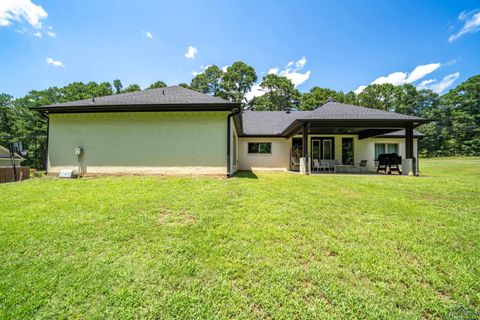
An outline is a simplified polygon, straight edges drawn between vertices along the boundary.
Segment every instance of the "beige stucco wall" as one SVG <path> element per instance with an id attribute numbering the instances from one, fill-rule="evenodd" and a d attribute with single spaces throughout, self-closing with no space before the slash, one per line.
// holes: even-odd
<path id="1" fill-rule="evenodd" d="M 289 168 L 290 156 L 291 140 L 283 138 L 244 138 L 240 137 L 238 145 L 238 164 L 239 170 L 286 170 Z M 248 142 L 271 142 L 272 144 L 271 154 L 248 154 Z"/>
<path id="2" fill-rule="evenodd" d="M 335 158 L 340 164 L 342 161 L 342 138 L 353 138 L 354 144 L 354 162 L 357 166 L 361 160 L 367 160 L 367 170 L 372 171 L 376 171 L 375 160 L 375 143 L 399 143 L 399 154 L 402 158 L 405 158 L 405 138 L 374 138 L 358 139 L 358 136 L 354 135 L 309 135 L 309 154 L 311 151 L 311 138 L 328 137 L 334 137 Z M 417 155 L 417 145 L 418 139 L 414 139 L 414 155 Z"/>
<path id="3" fill-rule="evenodd" d="M 239 139 L 239 170 L 288 170 L 289 166 L 290 157 L 291 139 L 279 138 L 251 138 L 243 137 Z M 370 138 L 359 140 L 356 135 L 309 135 L 309 154 L 311 154 L 311 138 L 334 137 L 335 158 L 340 164 L 342 161 L 342 138 L 352 137 L 354 140 L 354 161 L 356 165 L 362 160 L 367 160 L 367 168 L 370 172 L 376 170 L 374 158 L 375 154 L 374 147 L 375 143 L 399 143 L 399 155 L 405 158 L 405 138 Z M 272 142 L 272 154 L 268 155 L 253 154 L 248 154 L 248 142 Z M 417 155 L 417 143 L 418 139 L 414 139 L 414 155 Z"/>
<path id="4" fill-rule="evenodd" d="M 49 173 L 54 173 L 64 168 L 77 168 L 77 157 L 74 152 L 74 147 L 82 147 L 81 166 L 86 173 L 145 173 L 168 174 L 226 174 L 227 144 L 226 138 L 227 126 L 227 112 L 127 112 L 119 113 L 51 114 L 49 128 Z"/>

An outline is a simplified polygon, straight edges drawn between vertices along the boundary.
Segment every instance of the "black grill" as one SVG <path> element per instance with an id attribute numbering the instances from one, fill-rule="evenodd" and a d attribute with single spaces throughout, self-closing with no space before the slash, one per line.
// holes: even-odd
<path id="1" fill-rule="evenodd" d="M 389 153 L 391 154 L 382 154 L 378 156 L 378 162 L 377 173 L 381 171 L 383 171 L 386 173 L 390 174 L 393 172 L 397 172 L 398 174 L 402 174 L 401 173 L 399 166 L 401 164 L 402 158 L 398 154 L 394 153 Z"/>

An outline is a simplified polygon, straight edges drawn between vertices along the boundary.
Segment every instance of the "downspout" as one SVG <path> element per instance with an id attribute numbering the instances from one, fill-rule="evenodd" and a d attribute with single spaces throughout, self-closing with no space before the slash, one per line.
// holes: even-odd
<path id="1" fill-rule="evenodd" d="M 237 107 L 231 110 L 233 111 L 227 116 L 227 176 L 228 178 L 232 176 L 232 169 L 230 165 L 231 161 L 231 133 L 230 135 L 231 127 L 231 121 L 230 121 L 232 117 L 241 113 L 241 107 Z"/>
<path id="2" fill-rule="evenodd" d="M 48 153 L 49 143 L 49 131 L 50 123 L 49 114 L 47 113 L 41 113 L 41 117 L 42 116 L 47 119 L 47 136 L 45 148 L 45 156 L 44 160 L 45 170 L 45 174 L 48 175 L 48 169 L 49 157 Z"/>

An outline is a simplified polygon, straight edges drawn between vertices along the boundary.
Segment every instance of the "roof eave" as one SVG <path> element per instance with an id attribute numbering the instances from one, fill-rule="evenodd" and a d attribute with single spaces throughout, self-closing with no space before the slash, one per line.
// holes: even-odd
<path id="1" fill-rule="evenodd" d="M 230 111 L 235 108 L 240 106 L 240 104 L 231 102 L 233 103 L 213 103 L 191 104 L 140 104 L 118 105 L 75 105 L 77 106 L 53 105 L 29 108 L 31 110 L 46 113 L 80 113 L 103 112 L 136 112 L 159 111 Z"/>
<path id="2" fill-rule="evenodd" d="M 284 130 L 279 134 L 282 136 L 288 137 L 294 134 L 294 131 L 298 130 L 303 123 L 323 123 L 327 124 L 342 123 L 358 123 L 359 125 L 364 124 L 376 124 L 374 125 L 385 123 L 385 126 L 397 127 L 398 126 L 392 126 L 392 124 L 398 124 L 399 127 L 404 127 L 408 124 L 415 128 L 423 124 L 427 123 L 432 121 L 422 118 L 416 119 L 297 119 Z M 342 125 L 338 125 L 335 127 L 342 127 Z"/>

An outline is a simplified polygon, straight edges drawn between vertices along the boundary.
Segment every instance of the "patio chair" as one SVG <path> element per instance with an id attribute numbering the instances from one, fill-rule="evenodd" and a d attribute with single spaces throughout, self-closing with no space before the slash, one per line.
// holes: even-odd
<path id="1" fill-rule="evenodd" d="M 320 160 L 320 165 L 319 169 L 321 170 L 322 169 L 325 171 L 330 171 L 330 165 L 328 160 Z"/>
<path id="2" fill-rule="evenodd" d="M 357 165 L 353 166 L 352 165 L 352 170 L 358 171 L 359 173 L 366 172 L 367 170 L 367 161 L 369 160 L 361 160 L 358 166 Z"/>
<path id="3" fill-rule="evenodd" d="M 335 167 L 341 164 L 335 159 L 331 159 L 333 160 L 325 160 L 328 164 L 331 171 L 336 172 L 336 168 Z"/>
<path id="4" fill-rule="evenodd" d="M 311 169 L 316 170 L 317 170 L 318 173 L 320 168 L 320 164 L 318 160 L 318 159 L 313 159 L 313 168 Z"/>

